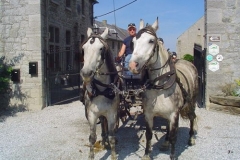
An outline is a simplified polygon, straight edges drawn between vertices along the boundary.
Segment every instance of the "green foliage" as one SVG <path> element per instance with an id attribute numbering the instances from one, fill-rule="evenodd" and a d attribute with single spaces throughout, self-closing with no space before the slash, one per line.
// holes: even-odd
<path id="1" fill-rule="evenodd" d="M 194 59 L 194 57 L 193 56 L 189 54 L 185 54 L 183 57 L 183 59 L 193 63 Z"/>
<path id="2" fill-rule="evenodd" d="M 0 65 L 0 93 L 4 93 L 8 91 L 9 89 L 10 75 L 11 75 L 12 67 L 9 67 L 5 65 L 1 64 Z"/>
<path id="3" fill-rule="evenodd" d="M 228 83 L 221 87 L 222 91 L 225 95 L 226 96 L 239 96 L 240 98 L 240 79 L 237 79 L 233 82 L 235 83 Z"/>
<path id="4" fill-rule="evenodd" d="M 240 79 L 236 79 L 235 81 L 238 86 L 240 86 Z"/>

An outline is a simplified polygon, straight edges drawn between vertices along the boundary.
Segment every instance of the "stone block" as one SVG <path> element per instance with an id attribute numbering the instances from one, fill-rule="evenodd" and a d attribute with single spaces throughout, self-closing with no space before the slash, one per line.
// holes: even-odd
<path id="1" fill-rule="evenodd" d="M 211 95 L 209 98 L 211 103 L 219 104 L 221 105 L 232 106 L 239 107 L 240 109 L 240 97 L 230 96 L 223 96 Z"/>
<path id="2" fill-rule="evenodd" d="M 32 51 L 39 50 L 41 47 L 41 37 L 35 36 L 37 37 L 29 37 L 28 39 L 27 50 L 31 51 L 32 49 Z"/>
<path id="3" fill-rule="evenodd" d="M 220 9 L 211 9 L 207 10 L 207 17 L 208 15 L 207 23 L 211 24 L 212 23 L 222 23 L 222 10 Z"/>

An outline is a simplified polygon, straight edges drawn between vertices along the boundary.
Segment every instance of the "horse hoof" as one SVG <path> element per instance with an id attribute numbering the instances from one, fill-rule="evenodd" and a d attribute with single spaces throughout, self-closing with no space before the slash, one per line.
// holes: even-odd
<path id="1" fill-rule="evenodd" d="M 93 155 L 89 155 L 88 160 L 94 160 L 94 156 Z"/>
<path id="2" fill-rule="evenodd" d="M 195 139 L 191 138 L 190 140 L 189 138 L 188 145 L 191 146 L 195 145 Z"/>
<path id="3" fill-rule="evenodd" d="M 118 159 L 116 154 L 112 154 L 111 156 L 111 160 L 117 160 Z"/>
<path id="4" fill-rule="evenodd" d="M 179 159 L 174 156 L 175 155 L 170 155 L 170 160 L 176 160 Z"/>
<path id="5" fill-rule="evenodd" d="M 148 155 L 144 155 L 142 158 L 142 160 L 151 160 L 149 156 Z"/>
<path id="6" fill-rule="evenodd" d="M 166 141 L 160 146 L 159 150 L 160 148 L 160 151 L 168 151 L 170 147 L 170 143 L 167 141 Z"/>

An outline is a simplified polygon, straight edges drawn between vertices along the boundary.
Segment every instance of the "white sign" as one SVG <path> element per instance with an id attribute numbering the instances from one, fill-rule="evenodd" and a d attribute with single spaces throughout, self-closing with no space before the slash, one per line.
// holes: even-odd
<path id="1" fill-rule="evenodd" d="M 209 36 L 209 41 L 214 42 L 220 42 L 221 39 L 220 36 Z"/>
<path id="2" fill-rule="evenodd" d="M 208 69 L 214 72 L 218 70 L 219 70 L 219 62 L 218 62 L 214 60 L 210 62 L 209 61 L 208 68 Z"/>
<path id="3" fill-rule="evenodd" d="M 209 54 L 212 54 L 214 56 L 218 54 L 219 52 L 219 46 L 215 44 L 211 44 L 209 47 Z"/>
<path id="4" fill-rule="evenodd" d="M 221 55 L 217 55 L 216 57 L 217 61 L 222 61 L 223 60 L 223 56 Z"/>

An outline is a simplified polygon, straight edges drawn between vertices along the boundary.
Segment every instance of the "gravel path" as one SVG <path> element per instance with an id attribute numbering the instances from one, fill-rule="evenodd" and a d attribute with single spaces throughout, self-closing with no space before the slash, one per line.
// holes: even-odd
<path id="1" fill-rule="evenodd" d="M 71 160 L 83 160 L 87 159 L 89 150 L 88 143 L 89 127 L 84 115 L 84 106 L 78 101 L 67 104 L 49 107 L 37 112 L 21 112 L 12 117 L 8 117 L 0 122 L 0 160 Z M 179 160 L 235 160 L 240 159 L 240 116 L 232 115 L 214 111 L 209 111 L 197 108 L 196 112 L 198 116 L 198 133 L 196 136 L 196 145 L 191 147 L 187 146 L 189 122 L 180 120 L 176 153 Z M 118 160 L 136 160 L 141 159 L 144 153 L 145 143 L 145 134 L 142 115 L 140 115 L 137 121 L 129 120 L 127 124 L 121 125 L 116 135 L 118 142 L 117 146 Z M 160 119 L 156 119 L 155 129 L 152 144 L 153 144 L 152 155 L 153 159 L 169 159 L 169 151 L 165 152 L 158 151 L 160 144 L 164 139 L 165 132 L 164 127 L 165 122 Z M 110 151 L 104 150 L 95 154 L 96 160 L 101 160 L 110 159 Z M 98 140 L 100 140 L 100 127 L 98 124 Z"/>

